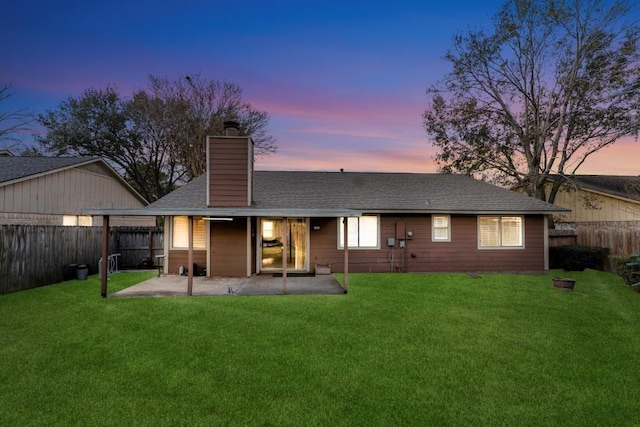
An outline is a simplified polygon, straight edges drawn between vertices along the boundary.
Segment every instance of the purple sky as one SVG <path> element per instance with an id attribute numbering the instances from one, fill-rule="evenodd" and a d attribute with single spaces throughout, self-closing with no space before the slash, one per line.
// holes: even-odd
<path id="1" fill-rule="evenodd" d="M 427 104 L 425 90 L 449 70 L 442 58 L 455 32 L 486 27 L 503 0 L 473 0 L 380 2 L 364 1 L 280 1 L 276 0 L 220 1 L 47 1 L 21 0 L 2 6 L 0 83 L 11 84 L 16 94 L 6 105 L 12 108 L 25 107 L 36 112 L 54 108 L 69 96 L 76 97 L 89 87 L 115 86 L 123 95 L 146 86 L 148 73 L 173 78 L 198 72 L 204 77 L 230 80 L 243 88 L 245 98 L 257 108 L 270 112 L 270 132 L 278 139 L 279 153 L 259 160 L 259 169 L 381 171 L 434 172 L 433 151 L 422 127 L 421 114 Z M 639 174 L 640 144 L 626 139 L 585 163 L 581 173 Z"/>

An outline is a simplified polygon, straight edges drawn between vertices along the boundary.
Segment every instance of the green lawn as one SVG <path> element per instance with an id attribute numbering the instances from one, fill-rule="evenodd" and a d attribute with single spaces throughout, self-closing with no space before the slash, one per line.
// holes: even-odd
<path id="1" fill-rule="evenodd" d="M 640 425 L 640 297 L 615 276 L 595 271 L 569 274 L 577 279 L 576 289 L 570 292 L 553 289 L 550 276 L 508 275 L 482 275 L 481 279 L 463 275 L 353 274 L 347 296 L 187 297 L 101 300 L 97 276 L 0 297 L 0 426 L 51 425 L 342 425 L 493 425 Z M 144 273 L 122 273 L 110 277 L 110 292 L 143 279 Z"/>

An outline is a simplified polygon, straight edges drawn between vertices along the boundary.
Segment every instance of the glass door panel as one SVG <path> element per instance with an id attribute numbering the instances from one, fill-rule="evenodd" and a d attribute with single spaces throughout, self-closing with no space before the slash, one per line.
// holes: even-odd
<path id="1" fill-rule="evenodd" d="M 284 220 L 275 218 L 263 218 L 260 223 L 261 235 L 261 266 L 262 270 L 282 270 L 283 266 L 284 240 Z M 307 237 L 308 233 L 307 220 L 302 218 L 293 218 L 288 220 L 287 235 L 287 270 L 307 270 Z"/>

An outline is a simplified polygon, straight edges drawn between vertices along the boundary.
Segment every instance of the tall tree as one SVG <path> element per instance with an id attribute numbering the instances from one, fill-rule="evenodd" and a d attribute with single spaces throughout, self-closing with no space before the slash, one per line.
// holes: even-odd
<path id="1" fill-rule="evenodd" d="M 98 156 L 108 161 L 146 200 L 153 201 L 172 190 L 176 182 L 180 177 L 180 173 L 174 173 L 166 164 L 157 162 L 158 149 L 155 145 L 156 141 L 143 139 L 143 133 L 138 127 L 131 101 L 124 100 L 113 87 L 104 89 L 87 89 L 80 98 L 70 98 L 60 104 L 56 110 L 51 110 L 38 116 L 38 120 L 48 130 L 45 135 L 36 137 L 41 146 L 54 155 L 89 156 Z"/>
<path id="2" fill-rule="evenodd" d="M 29 130 L 29 126 L 34 120 L 33 115 L 24 108 L 12 109 L 1 108 L 0 111 L 0 143 L 4 143 L 1 148 L 13 148 L 8 144 L 17 144 L 20 140 L 19 135 Z M 12 90 L 10 85 L 6 84 L 0 84 L 0 104 L 4 103 L 15 94 Z"/>
<path id="3" fill-rule="evenodd" d="M 495 17 L 493 32 L 473 31 L 454 37 L 453 47 L 444 57 L 453 67 L 444 79 L 428 89 L 430 104 L 423 116 L 425 129 L 439 151 L 435 157 L 442 171 L 464 173 L 525 189 L 529 195 L 552 202 L 563 180 L 575 173 L 589 156 L 626 136 L 637 135 L 640 128 L 640 70 L 638 52 L 639 25 L 629 20 L 634 2 L 625 0 L 604 1 L 594 0 L 509 0 Z M 555 178 L 551 191 L 545 193 L 545 183 L 550 176 Z"/>
<path id="4" fill-rule="evenodd" d="M 240 134 L 251 135 L 258 156 L 274 153 L 277 149 L 275 139 L 267 132 L 268 114 L 255 108 L 243 99 L 241 87 L 229 82 L 204 78 L 198 74 L 194 74 L 172 80 L 165 77 L 149 76 L 149 96 L 161 101 L 170 113 L 172 121 L 163 123 L 171 141 L 171 156 L 184 167 L 190 179 L 205 173 L 206 167 L 206 149 L 205 144 L 207 135 L 221 135 L 223 131 L 223 123 L 227 120 L 238 121 Z"/>
<path id="5" fill-rule="evenodd" d="M 242 99 L 240 88 L 234 84 L 205 79 L 198 76 L 173 80 L 149 76 L 149 89 L 136 91 L 130 99 L 123 98 L 113 87 L 102 90 L 89 89 L 79 98 L 70 98 L 60 104 L 57 109 L 39 115 L 38 120 L 47 130 L 46 135 L 36 138 L 47 152 L 60 155 L 100 156 L 113 164 L 129 183 L 149 201 L 154 201 L 171 191 L 179 185 L 204 173 L 206 169 L 206 156 L 205 139 L 207 135 L 221 134 L 223 121 L 233 119 L 240 123 L 240 131 L 253 137 L 258 154 L 267 154 L 276 151 L 275 139 L 267 133 L 268 114 L 258 110 Z"/>

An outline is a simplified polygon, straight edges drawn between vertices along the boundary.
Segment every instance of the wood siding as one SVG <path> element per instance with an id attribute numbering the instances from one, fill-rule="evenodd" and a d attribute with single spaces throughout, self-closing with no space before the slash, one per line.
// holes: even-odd
<path id="1" fill-rule="evenodd" d="M 92 164 L 18 182 L 0 187 L 0 211 L 2 215 L 0 219 L 6 224 L 20 222 L 24 224 L 57 225 L 62 225 L 62 215 L 80 215 L 83 208 L 138 208 L 145 207 L 143 203 L 104 168 L 98 164 Z M 121 219 L 115 225 L 155 225 L 155 217 L 144 217 L 143 218 Z"/>
<path id="2" fill-rule="evenodd" d="M 614 197 L 608 196 L 587 191 L 579 191 L 562 189 L 557 195 L 554 204 L 573 210 L 571 212 L 554 216 L 555 222 L 589 222 L 612 221 L 640 221 L 640 202 L 633 202 Z"/>
<path id="3" fill-rule="evenodd" d="M 248 275 L 247 268 L 248 259 L 253 259 L 252 255 L 248 253 L 247 218 L 235 218 L 230 222 L 218 222 L 212 221 L 210 224 L 210 248 L 211 254 L 210 263 L 211 269 L 210 276 L 238 277 L 244 277 Z"/>
<path id="4" fill-rule="evenodd" d="M 353 249 L 349 250 L 349 270 L 353 272 L 445 272 L 468 271 L 499 271 L 544 272 L 544 218 L 540 215 L 525 217 L 525 249 L 482 250 L 477 248 L 477 216 L 451 215 L 451 242 L 431 242 L 431 216 L 381 216 L 380 233 L 381 248 L 377 250 L 367 250 Z M 337 219 L 311 219 L 311 261 L 313 270 L 316 264 L 331 264 L 332 271 L 341 272 L 343 268 L 343 251 L 337 249 Z M 413 237 L 407 241 L 404 249 L 399 248 L 398 239 L 404 238 L 406 231 L 413 231 Z M 387 237 L 396 237 L 396 246 L 392 249 L 386 247 Z M 314 226 L 319 226 L 320 230 L 313 230 Z"/>
<path id="5" fill-rule="evenodd" d="M 235 137 L 221 136 L 208 138 L 208 183 L 209 187 L 208 206 L 213 207 L 237 207 L 250 206 L 251 201 L 253 166 L 253 143 L 249 137 Z"/>
<path id="6" fill-rule="evenodd" d="M 168 268 L 166 271 L 167 274 L 179 274 L 179 267 L 182 266 L 186 268 L 188 267 L 188 250 L 177 250 L 171 249 L 169 251 Z M 194 263 L 197 264 L 200 269 L 206 268 L 206 250 L 197 249 L 193 251 L 194 255 Z"/>

